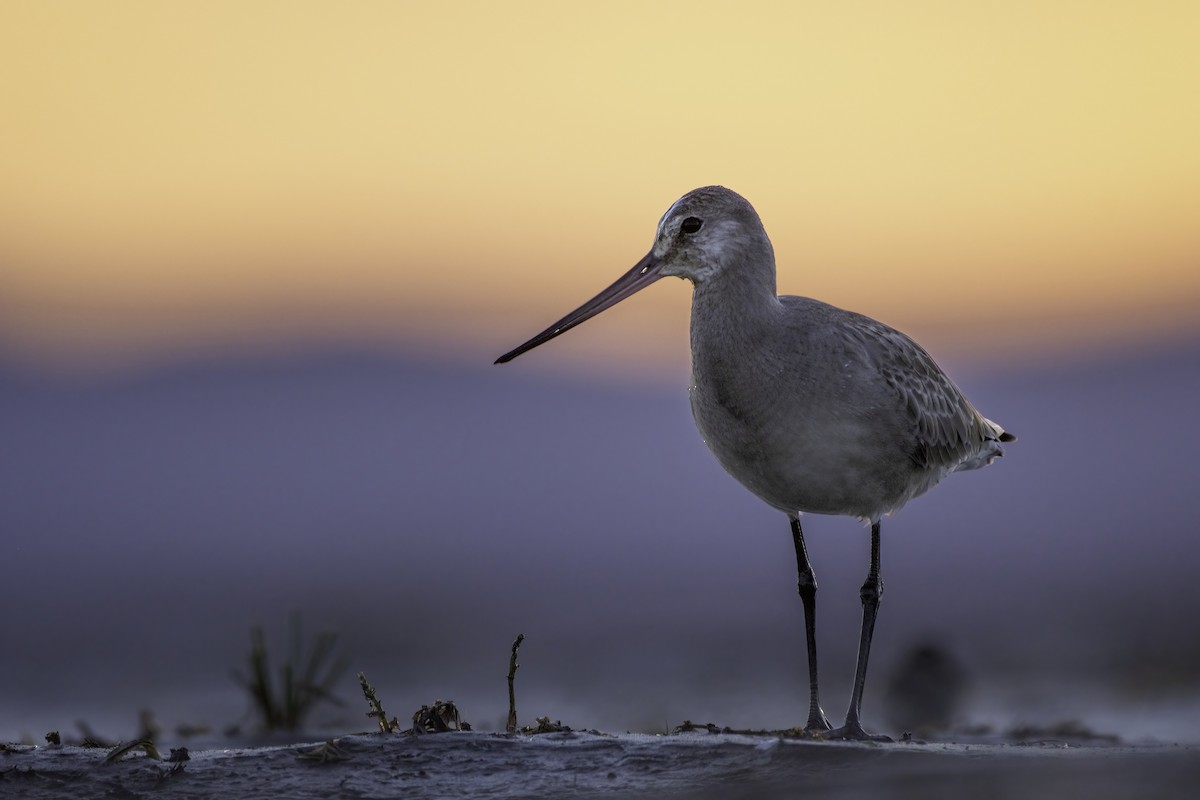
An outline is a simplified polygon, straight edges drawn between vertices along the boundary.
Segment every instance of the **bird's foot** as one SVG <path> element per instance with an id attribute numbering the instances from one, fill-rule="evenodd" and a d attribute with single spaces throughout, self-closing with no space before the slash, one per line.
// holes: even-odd
<path id="1" fill-rule="evenodd" d="M 839 728 L 826 731 L 823 735 L 826 739 L 837 740 L 858 741 L 893 742 L 892 738 L 886 735 L 867 733 L 857 721 L 852 722 L 848 720 L 846 724 Z"/>
<path id="2" fill-rule="evenodd" d="M 833 727 L 819 707 L 810 712 L 809 718 L 804 728 L 805 734 L 820 734 L 825 735 Z"/>

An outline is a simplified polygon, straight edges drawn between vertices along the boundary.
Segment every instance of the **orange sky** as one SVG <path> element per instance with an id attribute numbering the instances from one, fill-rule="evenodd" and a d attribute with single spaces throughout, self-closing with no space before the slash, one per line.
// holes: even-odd
<path id="1" fill-rule="evenodd" d="M 723 182 L 755 203 L 777 247 L 780 291 L 814 296 L 879 317 L 918 336 L 934 352 L 1061 350 L 1200 332 L 1200 3 L 749 3 L 732 12 L 728 3 L 60 2 L 7 0 L 0 10 L 0 347 L 10 354 L 51 363 L 113 363 L 179 350 L 328 338 L 436 347 L 475 360 L 505 352 L 603 287 L 646 251 L 659 216 L 677 196 L 698 185 Z M 547 366 L 582 360 L 686 365 L 688 290 L 672 280 L 650 290 L 538 354 Z"/>

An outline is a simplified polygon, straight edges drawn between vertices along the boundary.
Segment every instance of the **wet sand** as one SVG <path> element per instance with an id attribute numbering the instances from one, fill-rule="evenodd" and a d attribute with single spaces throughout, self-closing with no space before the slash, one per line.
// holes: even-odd
<path id="1" fill-rule="evenodd" d="M 6 798 L 123 797 L 236 798 L 424 798 L 643 797 L 696 798 L 964 798 L 1086 797 L 1090 800 L 1193 797 L 1200 782 L 1200 745 L 1078 745 L 1057 741 L 1004 744 L 920 743 L 866 744 L 786 739 L 775 736 L 693 733 L 673 735 L 574 733 L 508 736 L 474 731 L 423 735 L 365 734 L 293 745 L 192 751 L 186 761 L 170 763 L 138 751 L 108 763 L 109 750 L 74 746 L 8 746 L 0 756 L 0 795 Z"/>

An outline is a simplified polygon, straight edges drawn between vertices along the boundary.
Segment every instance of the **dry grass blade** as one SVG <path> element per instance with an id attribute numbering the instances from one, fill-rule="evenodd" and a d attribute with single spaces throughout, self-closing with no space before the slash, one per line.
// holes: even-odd
<path id="1" fill-rule="evenodd" d="M 130 753 L 140 749 L 144 752 L 147 757 L 157 760 L 162 760 L 161 756 L 153 742 L 145 737 L 115 746 L 106 756 L 104 763 L 109 764 L 117 762 Z"/>

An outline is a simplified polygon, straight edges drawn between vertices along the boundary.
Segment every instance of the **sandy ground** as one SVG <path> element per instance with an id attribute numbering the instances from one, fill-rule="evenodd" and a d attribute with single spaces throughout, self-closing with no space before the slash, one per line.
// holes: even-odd
<path id="1" fill-rule="evenodd" d="M 1193 798 L 1200 783 L 1200 746 L 1079 746 L 1055 740 L 1016 744 L 916 743 L 856 744 L 728 734 L 691 733 L 674 735 L 567 733 L 508 736 L 474 731 L 423 735 L 365 734 L 294 745 L 194 751 L 182 762 L 159 761 L 139 750 L 114 761 L 106 761 L 109 751 L 97 748 L 9 745 L 0 756 L 0 796 L 11 798 L 117 797 L 194 798 L 524 798 L 528 797 L 831 798 L 961 798 L 976 795 L 982 798 Z"/>

